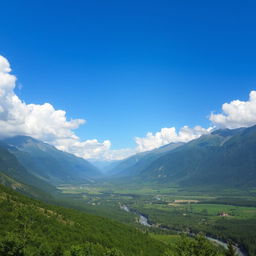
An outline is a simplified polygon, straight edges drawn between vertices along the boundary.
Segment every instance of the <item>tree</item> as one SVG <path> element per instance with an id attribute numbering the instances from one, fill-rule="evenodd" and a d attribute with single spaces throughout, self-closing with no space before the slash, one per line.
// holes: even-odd
<path id="1" fill-rule="evenodd" d="M 104 256 L 123 256 L 123 253 L 118 250 L 119 249 L 113 248 L 111 249 L 107 249 L 106 254 L 105 252 Z"/>
<path id="2" fill-rule="evenodd" d="M 225 256 L 237 256 L 234 246 L 233 246 L 231 241 L 228 241 L 228 246 L 227 250 L 225 254 Z"/>
<path id="3" fill-rule="evenodd" d="M 193 238 L 184 236 L 182 236 L 173 246 L 165 252 L 164 256 L 218 256 L 222 255 L 217 247 L 215 246 L 206 239 L 203 235 L 200 234 Z"/>
<path id="4" fill-rule="evenodd" d="M 14 235 L 10 233 L 10 234 L 7 235 L 5 239 L 3 239 L 0 243 L 0 256 L 25 256 L 24 251 L 24 246 L 22 241 Z"/>

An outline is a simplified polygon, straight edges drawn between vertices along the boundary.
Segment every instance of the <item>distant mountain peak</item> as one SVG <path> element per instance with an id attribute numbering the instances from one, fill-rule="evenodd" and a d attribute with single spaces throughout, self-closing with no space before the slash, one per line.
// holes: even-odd
<path id="1" fill-rule="evenodd" d="M 247 128 L 243 128 L 231 129 L 225 128 L 227 129 L 220 129 L 216 130 L 211 133 L 213 135 L 219 135 L 224 137 L 231 136 L 235 135 L 246 129 Z"/>
<path id="2" fill-rule="evenodd" d="M 10 137 L 3 140 L 5 142 L 9 144 L 13 144 L 17 146 L 20 146 L 24 144 L 29 142 L 38 143 L 44 143 L 34 138 L 29 136 L 18 135 L 16 136 Z"/>

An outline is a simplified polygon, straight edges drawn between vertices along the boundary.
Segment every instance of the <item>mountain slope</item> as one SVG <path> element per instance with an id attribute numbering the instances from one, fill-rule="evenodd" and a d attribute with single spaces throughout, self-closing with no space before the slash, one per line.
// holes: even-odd
<path id="1" fill-rule="evenodd" d="M 182 143 L 172 143 L 170 144 L 169 144 L 154 150 L 141 153 L 139 153 L 128 158 L 113 164 L 112 166 L 114 166 L 109 170 L 108 170 L 107 174 L 113 177 L 122 177 L 138 175 L 146 168 L 150 166 L 152 162 L 168 152 L 173 150 L 179 147 L 184 144 Z"/>
<path id="2" fill-rule="evenodd" d="M 79 158 L 71 154 L 58 150 L 54 147 L 50 145 L 37 140 L 30 137 L 24 136 L 16 136 L 16 137 L 5 139 L 4 142 L 8 145 L 8 149 L 11 153 L 15 155 L 19 161 L 29 172 L 45 181 L 54 185 L 65 183 L 81 183 L 89 181 L 96 176 L 101 175 L 97 168 L 92 165 L 87 161 L 81 158 Z"/>
<path id="3" fill-rule="evenodd" d="M 56 188 L 43 181 L 29 173 L 19 162 L 14 155 L 9 152 L 4 144 L 0 142 L 0 183 L 11 187 L 16 190 L 36 197 L 41 196 L 46 197 L 50 196 L 41 191 L 46 191 L 51 193 L 56 192 Z"/>
<path id="4" fill-rule="evenodd" d="M 152 162 L 150 166 L 144 169 L 139 175 L 140 179 L 147 180 L 156 180 L 160 183 L 176 182 L 182 185 L 191 186 L 212 185 L 235 186 L 256 186 L 256 126 L 252 127 L 232 130 L 218 130 L 209 135 L 205 135 L 200 138 L 190 142 L 174 150 Z"/>
<path id="5" fill-rule="evenodd" d="M 104 218 L 86 214 L 73 210 L 46 204 L 26 197 L 0 185 L 0 250 L 0 255 L 64 255 L 63 253 L 71 253 L 65 255 L 89 255 L 100 256 L 104 255 L 109 256 L 158 256 L 162 255 L 166 246 L 134 228 Z"/>

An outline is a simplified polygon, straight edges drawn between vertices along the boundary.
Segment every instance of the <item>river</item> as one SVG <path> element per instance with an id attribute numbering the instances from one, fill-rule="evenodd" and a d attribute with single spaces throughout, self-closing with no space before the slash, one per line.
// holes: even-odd
<path id="1" fill-rule="evenodd" d="M 150 227 L 153 225 L 151 224 L 150 224 L 147 217 L 136 211 L 131 210 L 128 206 L 124 205 L 120 205 L 120 208 L 125 211 L 128 212 L 132 212 L 138 215 L 139 216 L 139 220 L 138 220 L 140 224 L 146 226 L 146 227 Z M 228 246 L 227 243 L 224 242 L 215 238 L 209 237 L 211 236 L 206 236 L 207 239 L 212 242 L 222 246 L 223 246 L 226 250 Z M 247 254 L 243 252 L 237 247 L 236 246 L 234 247 L 238 256 L 247 256 Z"/>

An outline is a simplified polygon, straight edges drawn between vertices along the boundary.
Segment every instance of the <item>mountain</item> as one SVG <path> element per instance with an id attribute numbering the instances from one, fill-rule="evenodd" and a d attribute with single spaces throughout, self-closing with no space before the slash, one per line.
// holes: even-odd
<path id="1" fill-rule="evenodd" d="M 10 138 L 3 140 L 3 141 L 7 146 L 9 152 L 16 156 L 19 162 L 26 168 L 28 172 L 50 184 L 57 185 L 65 183 L 79 183 L 90 182 L 92 179 L 100 174 L 99 170 L 87 161 L 81 158 L 75 156 L 71 154 L 61 151 L 50 145 L 43 142 L 27 136 L 18 136 Z"/>
<path id="2" fill-rule="evenodd" d="M 112 163 L 112 166 L 108 169 L 107 174 L 111 176 L 112 177 L 122 177 L 138 175 L 146 168 L 150 166 L 152 162 L 161 156 L 174 149 L 179 147 L 184 144 L 182 143 L 173 143 L 166 145 L 154 150 L 145 152 L 139 153 L 121 161 L 119 161 Z"/>
<path id="3" fill-rule="evenodd" d="M 194 140 L 167 153 L 154 161 L 138 175 L 140 179 L 154 181 L 161 183 L 167 183 L 172 182 L 177 183 L 183 186 L 194 186 L 217 185 L 237 187 L 235 186 L 256 186 L 256 126 L 248 128 L 243 128 L 231 130 L 228 129 L 215 131 L 208 135 L 204 135 L 198 139 Z"/>
<path id="4" fill-rule="evenodd" d="M 56 192 L 56 188 L 47 183 L 31 174 L 20 164 L 16 157 L 12 154 L 6 149 L 6 145 L 0 142 L 0 183 L 10 187 L 25 194 L 36 197 L 42 197 L 47 198 L 50 196 L 43 191 L 51 192 Z"/>
<path id="5" fill-rule="evenodd" d="M 44 203 L 24 196 L 12 190 L 0 185 L 0 248 L 0 255 L 21 255 L 25 256 L 38 255 L 65 255 L 122 256 L 132 256 L 136 255 L 145 256 L 161 256 L 167 247 L 166 245 L 152 238 L 147 234 L 142 232 L 135 228 L 114 221 L 73 210 Z"/>

